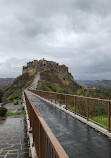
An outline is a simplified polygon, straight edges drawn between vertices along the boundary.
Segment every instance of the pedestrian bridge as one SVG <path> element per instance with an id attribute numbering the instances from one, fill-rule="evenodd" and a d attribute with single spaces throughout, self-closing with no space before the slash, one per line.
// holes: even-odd
<path id="1" fill-rule="evenodd" d="M 74 112 L 78 115 L 83 118 L 87 121 L 91 121 L 103 127 L 103 131 L 107 130 L 110 136 L 110 101 L 100 100 L 92 100 L 93 104 L 92 104 L 90 98 L 83 98 L 78 100 L 77 96 L 66 95 L 54 93 L 45 92 L 27 89 L 25 92 L 25 99 L 31 127 L 30 130 L 33 135 L 33 145 L 36 151 L 36 157 L 41 158 L 70 158 L 111 158 L 111 141 L 110 139 L 86 124 L 85 124 L 59 108 L 59 106 L 64 106 L 66 110 L 70 109 L 69 110 Z M 55 106 L 47 101 L 54 102 L 56 106 Z M 98 107 L 97 108 L 93 105 L 97 102 Z M 105 122 L 103 121 L 106 115 Z M 93 109 L 91 111 L 91 105 Z"/>

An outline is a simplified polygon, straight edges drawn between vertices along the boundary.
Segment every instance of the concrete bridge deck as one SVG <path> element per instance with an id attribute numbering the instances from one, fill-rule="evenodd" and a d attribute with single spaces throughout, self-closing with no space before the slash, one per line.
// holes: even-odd
<path id="1" fill-rule="evenodd" d="M 53 106 L 43 101 L 33 94 L 27 91 L 26 92 L 29 98 L 37 108 L 40 113 L 52 131 L 60 143 L 67 153 L 70 158 L 111 158 L 111 141 L 108 137 L 104 136 L 90 127 L 86 125 L 74 118 L 68 114 Z"/>

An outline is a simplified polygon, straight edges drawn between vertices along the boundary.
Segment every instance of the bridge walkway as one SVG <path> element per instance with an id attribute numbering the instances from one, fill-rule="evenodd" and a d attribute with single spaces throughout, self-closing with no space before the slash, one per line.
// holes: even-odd
<path id="1" fill-rule="evenodd" d="M 37 109 L 40 113 L 52 131 L 70 158 L 111 158 L 111 141 L 108 137 L 104 136 L 90 127 L 74 118 L 68 114 L 53 106 L 47 103 L 40 99 L 36 96 L 28 91 L 26 91 L 27 94 L 29 98 L 37 108 Z"/>

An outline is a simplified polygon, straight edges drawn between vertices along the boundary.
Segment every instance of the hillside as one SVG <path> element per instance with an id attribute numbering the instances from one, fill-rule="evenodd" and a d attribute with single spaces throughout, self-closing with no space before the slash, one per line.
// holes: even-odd
<path id="1" fill-rule="evenodd" d="M 6 88 L 6 90 L 3 97 L 3 102 L 5 102 L 5 103 L 13 101 L 15 98 L 20 98 L 22 94 L 22 90 L 28 87 L 32 82 L 34 78 L 34 76 L 30 76 L 26 73 L 16 78 L 13 82 L 13 84 L 12 84 Z"/>
<path id="2" fill-rule="evenodd" d="M 46 91 L 50 91 L 64 93 L 68 93 L 72 94 L 76 93 L 78 89 L 83 88 L 80 86 L 75 82 L 74 82 L 73 78 L 69 78 L 71 77 L 63 74 L 56 73 L 55 71 L 49 70 L 45 70 L 47 71 L 41 72 L 40 79 L 37 89 Z"/>
<path id="3" fill-rule="evenodd" d="M 68 70 L 68 69 L 69 68 L 64 65 L 60 65 L 57 63 L 52 61 L 48 61 L 43 59 L 44 60 L 38 60 L 40 61 L 35 60 L 31 62 L 27 63 L 27 66 L 23 66 L 22 75 L 16 78 L 11 85 L 7 87 L 3 97 L 3 100 L 6 104 L 6 102 L 10 102 L 16 98 L 20 98 L 22 94 L 22 90 L 26 88 L 31 85 L 37 72 L 41 71 L 40 77 L 40 81 L 39 81 L 37 89 L 47 91 L 57 92 L 64 93 L 74 94 L 82 96 L 94 97 L 103 98 L 108 98 L 109 96 L 105 93 L 98 90 L 86 89 L 84 88 L 76 82 L 71 74 Z"/>
<path id="4" fill-rule="evenodd" d="M 83 96 L 103 98 L 107 98 L 106 92 L 105 95 L 103 92 L 91 90 L 89 89 L 87 90 L 84 88 L 79 84 L 75 81 L 74 80 L 73 76 L 68 72 L 68 68 L 64 65 L 62 66 L 54 62 L 54 65 L 52 61 L 51 60 L 51 65 L 49 61 L 48 63 L 48 67 L 46 64 L 47 61 L 45 61 L 45 68 L 44 67 L 42 68 L 47 70 L 41 72 L 40 79 L 37 89 L 40 90 L 56 92 L 65 93 L 73 94 Z M 28 69 L 30 70 L 29 73 L 30 73 L 31 69 L 27 67 L 26 69 L 28 70 Z M 44 65 L 44 61 L 43 59 L 43 63 Z M 34 65 L 33 62 L 32 65 Z"/>
<path id="5" fill-rule="evenodd" d="M 7 86 L 9 84 L 13 83 L 14 78 L 0 78 L 0 86 Z"/>
<path id="6" fill-rule="evenodd" d="M 72 94 L 77 93 L 77 90 L 83 88 L 77 84 L 74 80 L 73 76 L 68 71 L 68 67 L 67 67 L 64 65 L 59 65 L 58 63 L 51 61 L 47 61 L 43 59 L 44 60 L 38 60 L 40 61 L 35 60 L 31 62 L 27 63 L 27 66 L 23 66 L 22 75 L 16 78 L 11 85 L 7 88 L 3 98 L 4 103 L 5 102 L 10 102 L 16 98 L 20 98 L 22 93 L 22 90 L 27 87 L 31 84 L 34 78 L 38 71 L 41 71 L 41 79 L 38 86 L 38 89 L 53 91 L 58 92 L 64 93 L 68 93 Z"/>
<path id="7" fill-rule="evenodd" d="M 13 83 L 14 78 L 0 78 L 0 89 L 3 91 L 5 91 L 6 87 L 11 84 Z"/>
<path id="8" fill-rule="evenodd" d="M 76 81 L 82 86 L 85 87 L 83 88 L 93 92 L 101 94 L 104 98 L 111 99 L 111 80 L 97 80 L 93 81 L 87 80 L 80 80 Z"/>
<path id="9" fill-rule="evenodd" d="M 78 84 L 79 83 L 87 88 L 91 89 L 94 88 L 107 89 L 111 89 L 111 80 L 101 80 L 89 81 L 85 80 L 87 81 L 83 80 L 82 82 L 82 80 L 78 80 Z"/>
<path id="10" fill-rule="evenodd" d="M 64 65 L 58 65 L 60 64 L 53 61 L 48 61 L 44 59 L 42 60 L 35 60 L 31 62 L 27 63 L 27 66 L 24 66 L 23 69 L 22 73 L 24 74 L 27 73 L 31 76 L 32 75 L 37 75 L 35 74 L 39 71 L 41 71 L 39 84 L 38 85 L 38 89 L 44 90 L 47 91 L 51 91 L 63 93 L 68 93 L 73 94 L 77 93 L 77 90 L 83 88 L 77 84 L 74 80 L 73 76 L 71 74 L 68 70 L 68 67 Z"/>
<path id="11" fill-rule="evenodd" d="M 87 89 L 84 88 L 75 81 L 71 79 L 67 76 L 63 77 L 60 77 L 59 74 L 56 73 L 51 71 L 52 70 L 48 70 L 41 73 L 41 78 L 38 85 L 37 89 L 39 90 L 50 91 L 55 92 L 66 93 L 78 95 L 83 96 L 98 98 L 107 98 L 107 97 L 106 93 L 98 91 Z"/>

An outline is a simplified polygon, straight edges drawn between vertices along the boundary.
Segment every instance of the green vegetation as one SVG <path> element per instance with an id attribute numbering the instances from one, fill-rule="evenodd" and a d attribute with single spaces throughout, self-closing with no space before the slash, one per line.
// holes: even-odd
<path id="1" fill-rule="evenodd" d="M 106 129 L 107 129 L 108 125 L 108 117 L 106 116 L 98 116 L 90 117 L 89 115 L 89 120 L 95 123 L 95 121 L 97 125 L 97 123 L 102 124 L 100 125 Z"/>
<path id="2" fill-rule="evenodd" d="M 67 76 L 58 74 L 53 71 L 49 70 L 46 71 L 42 72 L 41 75 L 41 80 L 39 81 L 37 89 L 40 90 L 55 92 L 62 93 L 68 93 L 73 94 L 77 92 L 78 88 L 83 88 L 80 86 L 75 82 Z"/>
<path id="3" fill-rule="evenodd" d="M 105 108 L 105 104 L 104 107 L 100 108 L 99 112 L 98 109 L 98 108 L 96 105 L 95 107 L 93 106 L 90 107 L 89 114 L 89 119 L 92 123 L 93 122 L 98 125 L 106 129 L 108 128 L 108 122 L 107 109 Z M 74 111 L 79 114 L 85 117 L 86 117 L 86 106 L 82 105 L 78 104 L 80 103 L 77 104 L 75 109 L 74 110 L 74 105 L 72 105 L 68 103 L 67 107 L 69 111 L 75 112 Z"/>
<path id="4" fill-rule="evenodd" d="M 11 116 L 18 115 L 24 115 L 26 113 L 24 112 L 16 112 L 18 113 L 7 112 L 7 116 Z"/>
<path id="5" fill-rule="evenodd" d="M 39 89 L 46 91 L 56 92 L 63 93 L 64 92 L 63 88 L 62 88 L 58 85 L 56 85 L 52 83 L 52 84 L 49 82 L 39 81 L 38 88 Z"/>
<path id="6" fill-rule="evenodd" d="M 91 90 L 87 89 L 87 90 L 78 84 L 78 83 L 71 79 L 67 76 L 63 75 L 61 77 L 61 74 L 58 74 L 51 70 L 47 70 L 43 72 L 41 72 L 41 80 L 39 81 L 37 89 L 40 90 L 54 92 L 70 94 L 75 94 L 75 95 L 91 97 L 96 98 L 106 98 L 106 93 L 104 93 L 98 90 Z"/>
<path id="7" fill-rule="evenodd" d="M 107 102 L 100 101 L 96 100 L 90 100 L 89 98 L 88 102 L 89 108 L 89 120 L 101 126 L 102 128 L 103 126 L 106 130 L 108 126 L 108 115 Z M 67 107 L 69 111 L 73 111 L 73 112 L 77 113 L 86 118 L 87 116 L 87 111 L 86 100 L 85 98 L 81 98 L 80 96 L 80 98 L 76 97 L 76 105 L 74 108 L 74 102 L 73 98 L 69 97 L 67 104 Z M 64 102 L 63 100 L 62 102 Z"/>
<path id="8" fill-rule="evenodd" d="M 14 103 L 15 100 L 17 100 L 19 104 L 22 100 L 20 96 L 20 98 L 17 97 L 15 98 L 8 103 Z"/>
<path id="9" fill-rule="evenodd" d="M 93 99 L 89 99 L 87 100 L 86 98 L 82 97 L 76 97 L 68 95 L 65 96 L 64 94 L 59 94 L 59 95 L 57 94 L 55 98 L 55 93 L 53 93 L 47 97 L 45 98 L 49 98 L 48 97 L 54 100 L 56 97 L 56 101 L 62 103 L 60 104 L 65 105 L 67 100 L 67 108 L 68 110 L 76 113 L 85 118 L 87 117 L 87 102 L 89 106 L 89 120 L 99 125 L 100 126 L 105 128 L 106 130 L 108 126 L 108 111 L 107 106 L 108 108 L 108 102 L 102 101 L 103 100 Z"/>
<path id="10" fill-rule="evenodd" d="M 89 91 L 94 91 L 95 93 L 99 93 L 101 96 L 101 98 L 110 99 L 111 101 L 111 89 L 107 89 L 103 88 L 105 89 L 101 88 L 96 88 L 98 89 L 92 90 Z"/>
<path id="11" fill-rule="evenodd" d="M 111 99 L 111 86 L 110 86 L 111 84 L 111 80 L 101 80 L 103 81 L 96 80 L 98 81 L 94 80 L 96 81 L 78 81 L 78 83 L 82 84 L 84 88 L 85 87 L 88 89 L 86 90 L 91 92 L 89 93 L 93 93 L 94 97 L 98 97 L 107 99 Z M 98 95 L 99 93 L 99 97 Z"/>
<path id="12" fill-rule="evenodd" d="M 33 82 L 34 76 L 30 76 L 26 73 L 27 74 L 24 74 L 20 76 L 15 79 L 12 85 L 11 85 L 7 88 L 5 94 L 4 92 L 3 101 L 4 103 L 13 102 L 16 98 L 16 100 L 20 100 L 21 98 L 22 93 L 23 89 L 28 88 L 26 87 L 31 86 L 29 85 Z"/>
<path id="13" fill-rule="evenodd" d="M 0 107 L 0 116 L 2 117 L 6 116 L 7 112 L 7 109 L 4 107 Z"/>

